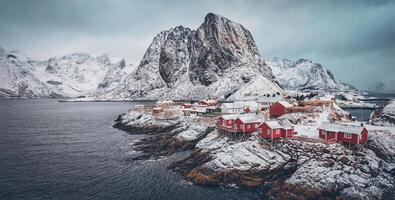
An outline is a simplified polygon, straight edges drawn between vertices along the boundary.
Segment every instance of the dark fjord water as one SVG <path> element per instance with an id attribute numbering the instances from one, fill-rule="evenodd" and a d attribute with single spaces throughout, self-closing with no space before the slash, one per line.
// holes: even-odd
<path id="1" fill-rule="evenodd" d="M 132 161 L 131 158 L 137 153 L 133 151 L 131 143 L 144 136 L 138 135 L 130 135 L 116 129 L 112 128 L 113 121 L 118 114 L 127 111 L 133 103 L 60 103 L 55 100 L 5 100 L 0 102 L 0 200 L 17 199 L 157 199 L 253 199 L 262 198 L 263 194 L 255 190 L 249 190 L 234 188 L 204 187 L 193 185 L 183 180 L 181 176 L 166 169 L 172 161 L 182 158 L 185 154 L 180 154 L 165 159 L 153 161 Z"/>

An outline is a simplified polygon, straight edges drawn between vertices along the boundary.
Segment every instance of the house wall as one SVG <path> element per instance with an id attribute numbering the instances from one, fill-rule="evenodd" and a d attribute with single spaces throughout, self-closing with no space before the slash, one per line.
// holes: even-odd
<path id="1" fill-rule="evenodd" d="M 233 126 L 234 120 L 232 119 L 228 120 L 225 120 L 225 125 L 228 126 Z"/>
<path id="2" fill-rule="evenodd" d="M 368 136 L 368 132 L 366 128 L 361 132 L 361 136 L 360 139 L 359 144 L 363 144 L 367 142 Z"/>
<path id="3" fill-rule="evenodd" d="M 294 130 L 292 129 L 288 129 L 290 130 L 286 130 L 286 135 L 283 137 L 289 138 L 293 136 L 294 134 Z"/>
<path id="4" fill-rule="evenodd" d="M 252 132 L 256 131 L 257 125 L 256 123 L 243 123 L 240 119 L 236 119 L 234 123 L 235 123 L 236 128 L 235 130 L 242 132 Z"/>
<path id="5" fill-rule="evenodd" d="M 352 133 L 351 138 L 347 138 L 345 137 L 345 133 L 341 132 L 339 132 L 338 135 L 338 141 L 350 143 L 355 144 L 357 144 L 358 138 L 358 134 L 353 134 Z"/>
<path id="6" fill-rule="evenodd" d="M 272 129 L 269 128 L 265 122 L 258 127 L 258 135 L 263 138 L 269 139 L 271 138 L 275 139 L 276 138 L 280 138 L 285 136 L 285 130 L 281 129 L 273 129 L 272 132 L 273 136 L 267 132 Z"/>
<path id="7" fill-rule="evenodd" d="M 217 119 L 217 124 L 220 125 L 224 125 L 224 119 L 221 117 Z"/>
<path id="8" fill-rule="evenodd" d="M 274 117 L 278 117 L 284 114 L 285 114 L 286 109 L 285 108 L 284 106 L 277 102 L 270 106 L 270 116 Z"/>
<path id="9" fill-rule="evenodd" d="M 336 134 L 337 133 L 333 132 L 326 131 L 326 134 L 324 134 L 324 130 L 321 130 L 320 128 L 319 133 L 319 138 L 329 140 L 336 139 Z M 336 141 L 340 139 L 338 137 Z M 326 135 L 328 136 L 325 136 Z"/>

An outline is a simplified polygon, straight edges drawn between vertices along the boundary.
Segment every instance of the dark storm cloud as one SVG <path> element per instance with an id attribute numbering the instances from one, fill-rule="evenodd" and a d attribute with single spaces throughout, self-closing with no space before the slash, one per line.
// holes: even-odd
<path id="1" fill-rule="evenodd" d="M 209 12 L 215 12 L 242 24 L 251 31 L 263 57 L 268 58 L 275 56 L 297 59 L 302 57 L 309 58 L 321 63 L 332 71 L 344 81 L 363 89 L 373 88 L 376 83 L 382 81 L 388 89 L 395 89 L 395 60 L 394 56 L 395 48 L 395 1 L 387 1 L 379 0 L 373 1 L 351 0 L 325 1 L 307 0 L 303 1 L 289 0 L 244 1 L 240 0 L 224 0 L 214 1 L 210 0 L 194 1 L 172 0 L 164 1 L 148 1 L 122 0 L 116 1 L 94 0 L 2 0 L 0 4 L 0 45 L 8 49 L 18 49 L 33 57 L 42 59 L 75 51 L 86 51 L 96 55 L 107 52 L 114 53 L 127 58 L 131 63 L 138 63 L 151 40 L 158 32 L 178 25 L 182 25 L 195 29 L 201 24 L 205 15 Z"/>

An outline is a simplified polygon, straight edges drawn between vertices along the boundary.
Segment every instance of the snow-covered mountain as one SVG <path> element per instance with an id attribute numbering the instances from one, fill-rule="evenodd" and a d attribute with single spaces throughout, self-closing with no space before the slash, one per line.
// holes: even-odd
<path id="1" fill-rule="evenodd" d="M 282 92 L 281 88 L 272 81 L 274 77 L 269 67 L 263 62 L 253 38 L 249 31 L 242 26 L 224 17 L 209 12 L 202 25 L 196 31 L 180 26 L 162 32 L 157 35 L 147 50 L 135 73 L 131 74 L 124 82 L 116 87 L 111 93 L 107 94 L 104 98 L 117 99 L 162 99 L 166 98 L 193 99 L 204 98 L 210 96 L 217 96 L 223 99 L 242 99 L 254 98 L 266 93 Z"/>
<path id="2" fill-rule="evenodd" d="M 53 95 L 48 87 L 40 81 L 36 75 L 31 72 L 31 69 L 35 67 L 33 65 L 36 63 L 31 61 L 26 57 L 21 55 L 17 52 L 8 52 L 0 47 L 0 98 L 27 98 L 48 97 Z"/>
<path id="3" fill-rule="evenodd" d="M 286 59 L 275 58 L 270 60 L 265 60 L 268 66 L 270 66 L 272 70 L 276 80 L 284 89 L 288 90 L 311 91 L 337 92 L 342 91 L 356 91 L 355 88 L 335 78 L 333 74 L 328 70 L 324 68 L 321 64 L 305 59 L 300 59 L 296 61 L 293 61 Z"/>
<path id="4" fill-rule="evenodd" d="M 116 62 L 112 63 L 109 57 L 105 54 L 98 57 L 93 57 L 85 53 L 75 53 L 59 57 L 54 57 L 44 61 L 37 61 L 29 58 L 18 52 L 8 52 L 0 47 L 0 75 L 1 79 L 0 86 L 0 98 L 37 98 L 60 97 L 75 97 L 89 95 L 93 95 L 105 93 L 111 90 L 129 74 L 127 72 L 131 66 L 127 67 L 123 59 Z"/>
<path id="5" fill-rule="evenodd" d="M 215 96 L 224 99 L 253 99 L 266 93 L 281 93 L 285 90 L 336 92 L 357 91 L 353 87 L 342 82 L 335 78 L 331 72 L 325 69 L 320 65 L 304 58 L 294 62 L 286 59 L 263 60 L 250 32 L 241 25 L 219 15 L 209 13 L 199 28 L 195 30 L 180 26 L 161 32 L 154 38 L 137 67 L 126 65 L 123 59 L 112 60 L 107 54 L 97 57 L 93 57 L 85 53 L 75 53 L 42 61 L 33 60 L 17 52 L 10 52 L 0 49 L 0 68 L 1 72 L 0 93 L 0 98 L 21 97 L 31 98 L 46 97 L 70 97 L 89 96 L 93 99 L 120 100 L 139 99 L 197 99 Z"/>

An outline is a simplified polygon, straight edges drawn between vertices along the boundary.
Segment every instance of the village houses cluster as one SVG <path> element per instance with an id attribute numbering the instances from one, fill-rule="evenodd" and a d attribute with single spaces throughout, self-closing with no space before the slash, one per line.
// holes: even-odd
<path id="1" fill-rule="evenodd" d="M 277 93 L 275 94 L 266 94 L 252 101 L 218 102 L 215 98 L 202 100 L 193 103 L 166 101 L 159 101 L 150 109 L 153 115 L 164 118 L 172 118 L 176 115 L 193 116 L 200 118 L 213 119 L 218 132 L 226 135 L 230 137 L 241 138 L 246 138 L 254 134 L 263 140 L 274 140 L 280 138 L 285 138 L 305 141 L 310 142 L 317 142 L 329 144 L 337 142 L 357 145 L 366 143 L 367 139 L 368 131 L 363 125 L 347 124 L 339 122 L 337 114 L 332 112 L 332 118 L 327 122 L 322 122 L 315 128 L 317 132 L 315 136 L 306 136 L 301 132 L 295 131 L 295 124 L 291 123 L 287 118 L 282 118 L 283 115 L 293 113 L 307 113 L 320 112 L 323 108 L 335 106 L 335 99 L 319 99 L 299 101 L 293 100 Z M 137 104 L 135 108 L 145 107 Z M 177 110 L 182 112 L 175 112 Z"/>

